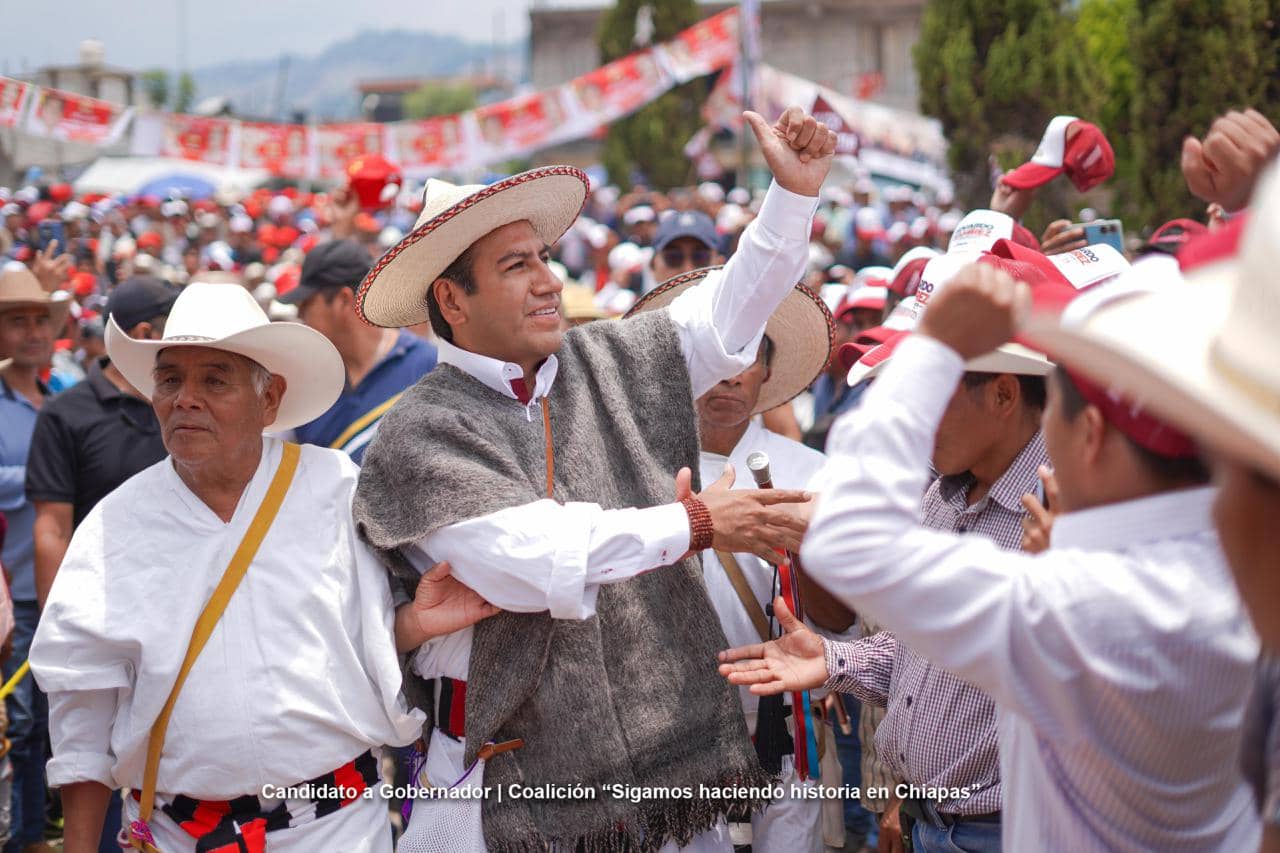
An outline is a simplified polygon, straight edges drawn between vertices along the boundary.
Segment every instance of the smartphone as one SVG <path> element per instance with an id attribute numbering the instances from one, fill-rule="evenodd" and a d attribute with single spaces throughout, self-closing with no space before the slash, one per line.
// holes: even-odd
<path id="1" fill-rule="evenodd" d="M 58 241 L 59 247 L 65 251 L 66 247 L 64 224 L 61 220 L 45 219 L 38 224 L 39 248 L 42 252 L 54 239 Z"/>
<path id="2" fill-rule="evenodd" d="M 1109 220 L 1097 220 L 1072 226 L 1082 228 L 1085 236 L 1086 245 L 1092 245 L 1102 243 L 1109 244 L 1123 255 L 1125 251 L 1123 226 L 1120 220 L 1111 219 Z"/>

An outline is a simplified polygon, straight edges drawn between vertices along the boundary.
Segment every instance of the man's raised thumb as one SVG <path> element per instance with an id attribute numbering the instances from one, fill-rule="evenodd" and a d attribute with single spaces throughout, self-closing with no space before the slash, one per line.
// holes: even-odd
<path id="1" fill-rule="evenodd" d="M 779 596 L 774 600 L 773 604 L 774 614 L 785 633 L 792 633 L 804 627 L 802 623 L 792 614 L 783 597 Z"/>
<path id="2" fill-rule="evenodd" d="M 750 110 L 743 112 L 744 117 L 751 127 L 756 137 L 759 144 L 763 147 L 768 139 L 774 134 L 771 125 L 759 114 Z"/>

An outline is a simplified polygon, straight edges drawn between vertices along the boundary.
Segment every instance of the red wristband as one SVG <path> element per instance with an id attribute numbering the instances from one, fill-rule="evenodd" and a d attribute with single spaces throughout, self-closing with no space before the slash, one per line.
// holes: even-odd
<path id="1" fill-rule="evenodd" d="M 695 496 L 690 496 L 680 502 L 688 514 L 690 527 L 690 551 L 697 552 L 710 548 L 713 541 L 713 524 L 710 512 L 704 503 Z"/>

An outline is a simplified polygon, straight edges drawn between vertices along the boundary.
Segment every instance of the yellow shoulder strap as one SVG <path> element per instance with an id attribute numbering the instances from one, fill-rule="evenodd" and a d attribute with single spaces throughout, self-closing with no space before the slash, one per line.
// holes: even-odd
<path id="1" fill-rule="evenodd" d="M 281 460 L 258 510 L 218 584 L 196 622 L 186 654 L 168 698 L 150 732 L 140 805 L 141 830 L 147 835 L 151 834 L 145 825 L 150 819 L 153 809 L 157 775 L 168 722 L 186 678 L 207 642 L 275 519 L 293 479 L 300 456 L 300 448 L 297 444 L 285 443 Z M 152 853 L 159 853 L 152 843 L 130 827 L 130 843 L 135 849 Z"/>
<path id="2" fill-rule="evenodd" d="M 732 553 L 716 550 L 715 553 L 731 583 L 742 605 L 750 618 L 762 641 L 768 643 L 771 638 L 768 619 L 763 609 L 757 600 L 741 568 Z"/>

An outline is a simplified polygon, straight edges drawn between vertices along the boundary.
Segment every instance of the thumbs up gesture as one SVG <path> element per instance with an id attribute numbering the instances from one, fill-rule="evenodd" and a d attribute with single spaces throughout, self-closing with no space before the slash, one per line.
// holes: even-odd
<path id="1" fill-rule="evenodd" d="M 769 125 L 761 115 L 752 111 L 744 111 L 744 117 L 752 129 L 761 148 L 768 166 L 779 185 L 792 192 L 807 196 L 816 196 L 830 168 L 836 145 L 836 134 L 799 107 L 794 105 L 785 111 L 775 124 Z"/>

